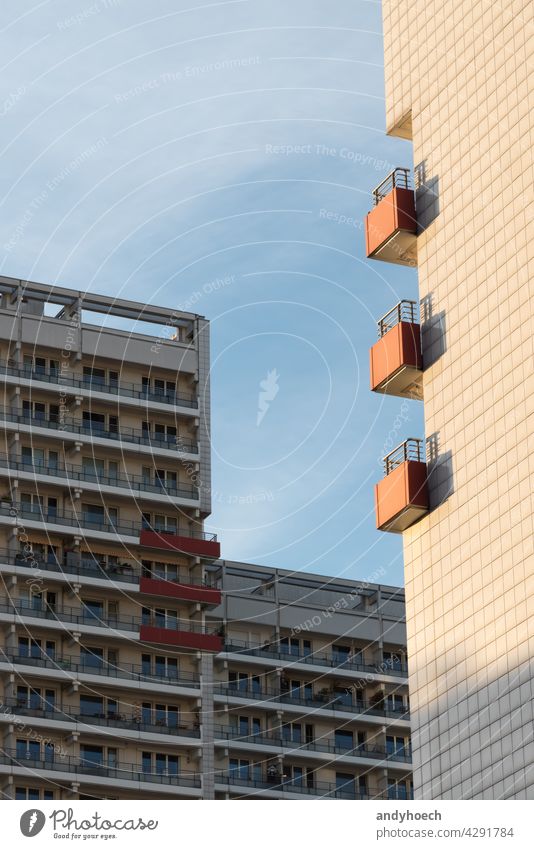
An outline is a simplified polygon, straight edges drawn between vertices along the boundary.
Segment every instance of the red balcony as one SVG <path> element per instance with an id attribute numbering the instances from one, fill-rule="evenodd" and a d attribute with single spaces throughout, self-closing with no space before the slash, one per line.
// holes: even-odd
<path id="1" fill-rule="evenodd" d="M 188 630 L 177 630 L 158 627 L 147 625 L 142 625 L 140 629 L 140 640 L 143 642 L 197 650 L 211 652 L 220 652 L 222 649 L 222 638 L 215 634 L 202 633 L 198 631 Z"/>
<path id="2" fill-rule="evenodd" d="M 422 398 L 422 362 L 420 328 L 417 318 L 417 306 L 415 302 L 404 300 L 378 321 L 379 341 L 370 349 L 370 367 L 371 389 L 376 392 L 395 396 L 418 399 Z"/>
<path id="3" fill-rule="evenodd" d="M 417 227 L 414 192 L 410 182 L 408 169 L 397 168 L 373 191 L 374 207 L 368 214 L 365 221 L 366 243 L 366 257 L 409 266 L 417 266 Z"/>
<path id="4" fill-rule="evenodd" d="M 199 532 L 192 532 L 188 535 L 175 534 L 160 530 L 142 530 L 140 534 L 140 545 L 145 547 L 197 556 L 205 559 L 214 560 L 220 558 L 220 547 L 216 535 Z"/>
<path id="5" fill-rule="evenodd" d="M 191 602 L 204 604 L 208 606 L 218 606 L 221 602 L 221 592 L 217 589 L 200 585 L 193 585 L 173 582 L 165 580 L 145 577 L 141 577 L 140 582 L 140 592 L 149 595 L 164 598 L 171 598 Z"/>
<path id="6" fill-rule="evenodd" d="M 385 477 L 375 487 L 375 499 L 376 525 L 379 530 L 401 533 L 417 521 L 428 512 L 427 468 L 424 456 L 423 441 L 418 439 L 409 439 L 391 452 L 384 460 L 385 468 Z"/>

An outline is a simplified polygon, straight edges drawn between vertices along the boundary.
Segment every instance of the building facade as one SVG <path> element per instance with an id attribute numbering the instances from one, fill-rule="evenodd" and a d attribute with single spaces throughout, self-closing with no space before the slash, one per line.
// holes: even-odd
<path id="1" fill-rule="evenodd" d="M 201 316 L 0 277 L 0 373 L 4 394 L 1 410 L 4 443 L 0 457 L 1 638 L 0 667 L 2 748 L 0 752 L 0 787 L 3 799 L 175 798 L 361 799 L 411 797 L 410 734 L 402 590 L 220 561 L 218 541 L 202 527 L 210 511 L 209 327 Z"/>
<path id="2" fill-rule="evenodd" d="M 534 736 L 533 727 L 534 586 L 532 493 L 529 483 L 533 431 L 532 244 L 528 206 L 532 199 L 532 5 L 522 0 L 503 5 L 472 0 L 449 5 L 441 0 L 383 0 L 386 82 L 387 133 L 413 141 L 414 185 L 402 168 L 375 192 L 375 205 L 367 220 L 367 256 L 417 268 L 421 316 L 408 317 L 402 303 L 384 328 L 374 358 L 373 390 L 423 399 L 427 445 L 416 439 L 398 449 L 376 491 L 378 527 L 403 533 L 416 799 L 534 798 Z"/>

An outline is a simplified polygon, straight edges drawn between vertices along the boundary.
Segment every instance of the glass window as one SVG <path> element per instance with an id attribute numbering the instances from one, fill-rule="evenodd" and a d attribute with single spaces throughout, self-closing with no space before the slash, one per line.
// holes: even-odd
<path id="1" fill-rule="evenodd" d="M 102 746 L 98 746 L 82 745 L 80 748 L 80 758 L 87 766 L 102 766 L 104 761 L 103 748 Z"/>
<path id="2" fill-rule="evenodd" d="M 335 730 L 335 747 L 348 750 L 353 748 L 353 733 L 349 731 Z"/>
<path id="3" fill-rule="evenodd" d="M 104 716 L 104 701 L 102 697 L 92 696 L 82 694 L 80 697 L 80 714 L 87 716 Z"/>
<path id="4" fill-rule="evenodd" d="M 355 798 L 355 781 L 354 776 L 344 773 L 336 773 L 336 796 L 343 798 Z"/>

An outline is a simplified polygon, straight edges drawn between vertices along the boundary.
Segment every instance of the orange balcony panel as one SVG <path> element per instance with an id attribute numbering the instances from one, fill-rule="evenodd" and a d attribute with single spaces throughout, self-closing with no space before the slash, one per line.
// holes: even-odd
<path id="1" fill-rule="evenodd" d="M 382 337 L 370 350 L 370 367 L 371 389 L 376 392 L 402 397 L 415 398 L 422 398 L 422 361 L 420 335 L 420 326 L 414 323 L 401 321 L 385 333 Z"/>
<path id="2" fill-rule="evenodd" d="M 222 639 L 219 635 L 198 633 L 161 628 L 146 625 L 142 625 L 140 629 L 140 641 L 145 642 L 211 652 L 220 652 L 222 649 Z"/>
<path id="3" fill-rule="evenodd" d="M 416 236 L 417 230 L 414 193 L 412 189 L 395 187 L 367 214 L 365 223 L 366 243 L 366 257 L 414 267 L 417 263 Z"/>
<path id="4" fill-rule="evenodd" d="M 376 525 L 379 530 L 401 533 L 428 512 L 427 468 L 426 463 L 412 460 L 406 460 L 399 465 L 378 483 L 375 487 L 375 501 Z"/>
<path id="5" fill-rule="evenodd" d="M 185 536 L 148 530 L 142 530 L 140 534 L 140 545 L 151 548 L 194 555 L 203 558 L 214 560 L 220 558 L 220 544 L 215 538 L 211 539 L 206 539 L 199 537 Z"/>
<path id="6" fill-rule="evenodd" d="M 148 595 L 166 598 L 173 598 L 188 601 L 201 603 L 212 606 L 218 606 L 221 602 L 221 594 L 220 590 L 208 587 L 178 583 L 145 577 L 141 577 L 140 582 L 140 592 Z"/>

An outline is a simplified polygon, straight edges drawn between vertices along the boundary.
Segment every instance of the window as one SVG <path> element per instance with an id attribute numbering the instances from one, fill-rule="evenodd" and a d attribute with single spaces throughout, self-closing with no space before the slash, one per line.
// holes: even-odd
<path id="1" fill-rule="evenodd" d="M 412 798 L 412 794 L 411 789 L 406 781 L 388 781 L 387 790 L 388 799 L 395 799 L 404 800 Z"/>
<path id="2" fill-rule="evenodd" d="M 102 746 L 95 746 L 83 744 L 80 747 L 80 758 L 83 764 L 90 767 L 104 766 L 104 750 Z"/>
<path id="3" fill-rule="evenodd" d="M 105 616 L 104 601 L 88 600 L 81 599 L 81 602 L 84 619 L 94 619 L 100 622 L 102 622 Z"/>
<path id="4" fill-rule="evenodd" d="M 179 757 L 175 755 L 171 755 L 160 753 L 142 752 L 142 770 L 146 773 L 154 773 L 160 775 L 178 775 L 179 771 Z"/>
<path id="5" fill-rule="evenodd" d="M 409 743 L 407 748 L 406 746 L 406 742 L 404 737 L 388 735 L 386 738 L 386 751 L 388 755 L 405 757 L 408 753 L 409 749 Z"/>
<path id="6" fill-rule="evenodd" d="M 385 704 L 386 710 L 394 712 L 403 712 L 405 709 L 403 702 L 403 696 L 398 694 L 388 694 L 385 699 Z"/>
<path id="7" fill-rule="evenodd" d="M 308 640 L 301 640 L 297 638 L 289 637 L 285 637 L 280 639 L 279 645 L 281 653 L 296 657 L 301 656 L 308 656 L 312 653 L 311 646 L 311 642 Z"/>
<path id="8" fill-rule="evenodd" d="M 337 730 L 335 732 L 335 747 L 338 749 L 348 750 L 352 750 L 354 745 L 353 738 L 353 733 L 349 731 Z"/>
<path id="9" fill-rule="evenodd" d="M 31 639 L 27 637 L 18 637 L 18 652 L 19 656 L 23 657 L 44 658 L 42 657 L 53 659 L 55 656 L 55 642 L 50 640 L 43 641 L 39 639 Z"/>
<path id="10" fill-rule="evenodd" d="M 24 708 L 34 710 L 53 710 L 55 705 L 55 691 L 50 689 L 41 690 L 41 688 L 31 688 L 27 686 L 18 685 L 16 699 L 18 709 Z"/>
<path id="11" fill-rule="evenodd" d="M 83 376 L 84 382 L 91 384 L 101 385 L 105 384 L 106 378 L 106 373 L 104 369 L 97 368 L 84 366 L 83 371 Z"/>
<path id="12" fill-rule="evenodd" d="M 402 671 L 403 667 L 402 660 L 402 656 L 396 653 L 388 651 L 383 651 L 383 662 L 386 667 L 393 670 L 398 671 Z"/>
<path id="13" fill-rule="evenodd" d="M 350 657 L 351 651 L 350 647 L 339 645 L 334 644 L 332 647 L 332 658 L 335 663 L 339 665 L 346 663 Z"/>
<path id="14" fill-rule="evenodd" d="M 229 771 L 230 777 L 238 781 L 243 781 L 247 782 L 251 780 L 256 781 L 262 781 L 262 768 L 261 763 L 252 763 L 248 760 L 235 758 L 230 758 L 229 763 Z"/>
<path id="15" fill-rule="evenodd" d="M 177 658 L 173 658 L 162 656 L 157 656 L 153 657 L 148 654 L 142 654 L 142 671 L 144 675 L 149 676 L 154 675 L 158 677 L 178 679 L 178 662 Z"/>
<path id="16" fill-rule="evenodd" d="M 301 723 L 290 723 L 283 724 L 282 729 L 282 736 L 285 741 L 291 742 L 297 744 L 297 745 L 302 743 L 302 727 Z"/>
<path id="17" fill-rule="evenodd" d="M 352 693 L 351 689 L 347 688 L 335 688 L 333 692 L 335 701 L 340 704 L 347 705 L 352 705 Z"/>
<path id="18" fill-rule="evenodd" d="M 229 687 L 232 689 L 236 689 L 242 691 L 252 692 L 252 694 L 261 694 L 261 685 L 260 676 L 254 675 L 250 675 L 246 673 L 229 672 Z"/>
<path id="19" fill-rule="evenodd" d="M 176 728 L 179 724 L 179 708 L 175 705 L 156 704 L 148 703 L 143 703 L 142 708 L 141 717 L 144 724 Z"/>
<path id="20" fill-rule="evenodd" d="M 80 714 L 84 716 L 102 717 L 105 715 L 104 710 L 104 701 L 103 697 L 84 695 L 86 694 L 80 694 Z"/>
<path id="21" fill-rule="evenodd" d="M 167 629 L 172 629 L 176 630 L 178 626 L 178 611 L 172 610 L 167 610 L 163 608 L 157 608 L 153 609 L 146 607 L 142 607 L 142 623 L 146 625 L 154 625 L 155 627 Z"/>
<path id="22" fill-rule="evenodd" d="M 343 773 L 336 773 L 336 798 L 348 798 L 352 799 L 355 798 L 355 778 L 351 774 Z"/>
<path id="23" fill-rule="evenodd" d="M 48 790 L 41 790 L 34 788 L 19 787 L 17 786 L 15 790 L 15 800 L 37 800 L 41 799 L 46 800 L 54 800 L 54 791 Z"/>
<path id="24" fill-rule="evenodd" d="M 261 720 L 257 717 L 239 716 L 236 723 L 236 718 L 232 716 L 232 721 L 234 729 L 238 734 L 239 736 L 244 737 L 261 734 Z"/>
<path id="25" fill-rule="evenodd" d="M 88 667 L 99 668 L 103 665 L 104 657 L 104 651 L 102 648 L 92 647 L 81 647 L 80 654 L 80 661 L 82 665 Z"/>
<path id="26" fill-rule="evenodd" d="M 105 431 L 105 424 L 106 422 L 104 414 L 96 413 L 89 411 L 83 411 L 83 424 L 84 428 L 93 431 Z"/>

